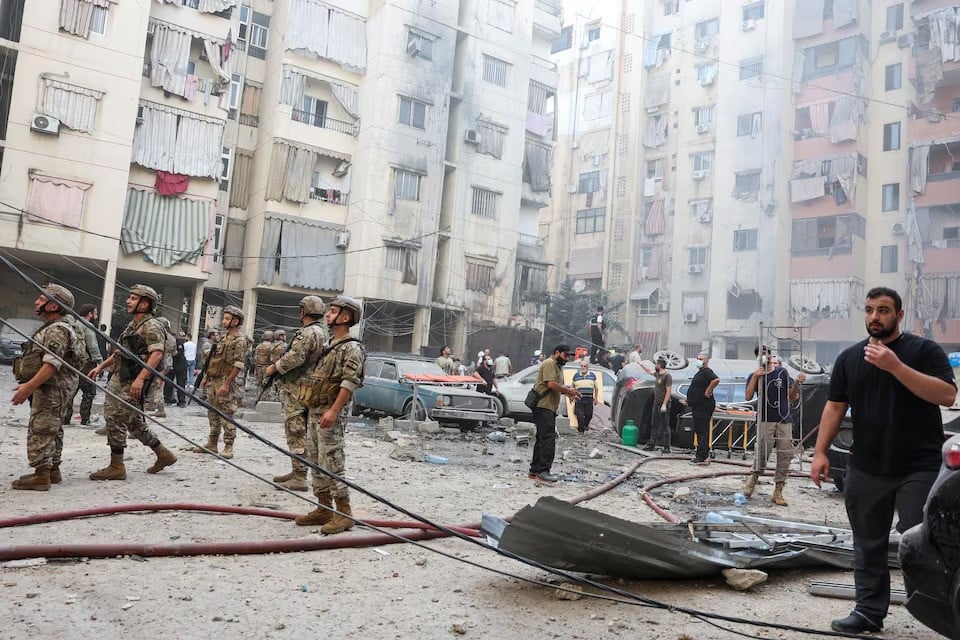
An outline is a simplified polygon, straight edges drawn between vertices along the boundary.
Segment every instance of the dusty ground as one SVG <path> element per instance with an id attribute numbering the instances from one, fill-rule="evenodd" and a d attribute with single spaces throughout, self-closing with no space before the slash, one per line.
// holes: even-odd
<path id="1" fill-rule="evenodd" d="M 437 638 L 458 636 L 454 626 L 468 638 L 584 638 L 617 637 L 676 639 L 734 638 L 739 636 L 678 613 L 585 598 L 575 601 L 558 600 L 552 588 L 524 583 L 452 560 L 408 544 L 379 547 L 289 554 L 52 562 L 44 566 L 0 569 L 0 638 L 199 638 L 221 636 L 244 638 L 296 638 L 307 632 L 339 638 Z M 549 493 L 565 499 L 586 492 L 622 472 L 637 456 L 605 445 L 616 440 L 610 431 L 593 430 L 586 436 L 562 435 L 558 449 L 571 452 L 553 468 L 567 479 L 554 487 L 539 487 L 525 477 L 530 450 L 508 443 L 488 443 L 479 435 L 446 435 L 423 441 L 426 451 L 450 458 L 448 466 L 393 461 L 375 423 L 353 420 L 348 430 L 348 474 L 352 479 L 406 507 L 448 524 L 478 521 L 481 513 L 509 514 Z M 177 437 L 157 427 L 162 440 L 181 457 L 176 465 L 156 476 L 145 474 L 153 454 L 136 442 L 127 449 L 128 481 L 102 483 L 87 481 L 87 473 L 106 465 L 109 452 L 104 439 L 87 428 L 67 428 L 62 483 L 46 493 L 9 490 L 10 481 L 25 472 L 26 408 L 12 410 L 4 397 L 0 409 L 0 516 L 25 515 L 102 505 L 150 502 L 180 502 L 272 506 L 285 511 L 305 512 L 310 506 L 208 456 L 186 453 Z M 178 512 L 115 516 L 0 530 L 0 545 L 63 543 L 245 541 L 288 539 L 320 535 L 286 521 L 256 517 Z M 806 592 L 810 580 L 852 583 L 851 573 L 828 571 L 774 572 L 767 583 L 748 593 L 734 592 L 721 579 L 677 582 L 613 582 L 629 590 L 669 603 L 749 618 L 828 629 L 830 619 L 847 614 L 851 602 L 813 597 Z M 748 512 L 813 522 L 846 523 L 840 495 L 818 490 L 807 480 L 793 480 L 788 486 L 789 508 L 773 508 L 767 500 L 772 486 L 763 483 L 747 506 Z M 639 500 L 638 487 L 654 478 L 703 471 L 682 461 L 647 464 L 636 477 L 586 505 L 628 519 L 652 521 L 657 517 Z M 693 501 L 669 506 L 685 517 L 711 509 L 730 508 L 739 480 L 722 478 L 691 483 Z M 519 576 L 552 581 L 554 577 L 457 540 L 443 540 L 425 544 Z M 288 470 L 288 462 L 247 436 L 240 436 L 235 461 L 265 477 Z M 896 605 L 886 621 L 886 638 L 919 639 L 937 637 Z M 200 441 L 206 433 L 206 422 L 195 407 L 167 409 L 169 425 Z M 355 510 L 363 517 L 404 519 L 368 497 L 354 495 Z M 737 630 L 771 638 L 804 638 L 812 636 L 738 625 Z M 281 424 L 254 424 L 257 431 L 276 442 L 283 442 Z M 0 369 L 0 386 L 8 396 L 13 383 L 8 366 Z M 586 457 L 595 446 L 604 454 L 600 460 Z"/>

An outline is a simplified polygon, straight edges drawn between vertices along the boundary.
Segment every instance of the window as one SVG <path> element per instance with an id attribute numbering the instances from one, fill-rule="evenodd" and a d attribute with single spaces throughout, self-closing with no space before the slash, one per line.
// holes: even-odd
<path id="1" fill-rule="evenodd" d="M 960 226 L 953 226 L 949 227 L 943 227 L 943 239 L 946 241 L 951 241 L 955 242 L 960 240 Z"/>
<path id="2" fill-rule="evenodd" d="M 889 6 L 886 9 L 886 24 L 885 31 L 892 33 L 903 28 L 904 12 L 904 8 L 902 3 Z"/>
<path id="3" fill-rule="evenodd" d="M 760 76 L 763 72 L 763 60 L 759 58 L 742 61 L 739 66 L 739 79 L 743 80 Z"/>
<path id="4" fill-rule="evenodd" d="M 572 46 L 572 25 L 567 26 L 562 28 L 560 37 L 551 44 L 551 53 L 556 53 L 570 49 Z"/>
<path id="5" fill-rule="evenodd" d="M 765 15 L 765 6 L 763 1 L 744 5 L 742 8 L 742 21 L 763 19 Z"/>
<path id="6" fill-rule="evenodd" d="M 220 177 L 219 188 L 220 191 L 227 191 L 229 187 L 229 178 L 231 174 L 230 168 L 232 159 L 232 149 L 228 147 L 222 147 L 222 169 Z"/>
<path id="7" fill-rule="evenodd" d="M 692 154 L 693 171 L 711 171 L 714 157 L 714 152 L 710 151 L 708 152 L 700 152 Z"/>
<path id="8" fill-rule="evenodd" d="M 196 75 L 197 61 L 188 58 L 186 70 L 188 76 Z"/>
<path id="9" fill-rule="evenodd" d="M 392 362 L 384 362 L 381 370 L 380 377 L 386 380 L 398 380 L 398 372 L 396 363 Z"/>
<path id="10" fill-rule="evenodd" d="M 882 185 L 882 211 L 898 211 L 900 207 L 899 202 L 899 191 L 900 187 L 899 183 L 892 183 Z"/>
<path id="11" fill-rule="evenodd" d="M 952 112 L 956 113 L 960 111 L 960 97 L 956 98 L 953 98 L 952 103 Z"/>
<path id="12" fill-rule="evenodd" d="M 409 28 L 407 40 L 407 53 L 412 57 L 418 57 L 427 60 L 432 60 L 433 54 L 433 39 Z"/>
<path id="13" fill-rule="evenodd" d="M 231 110 L 235 110 L 239 107 L 243 81 L 241 76 L 238 74 L 232 74 L 230 87 L 229 102 L 229 107 Z"/>
<path id="14" fill-rule="evenodd" d="M 249 55 L 258 59 L 265 60 L 267 47 L 270 21 L 270 16 L 250 11 L 248 7 L 241 7 L 241 24 L 238 33 L 238 40 L 244 40 L 245 35 L 248 44 L 247 49 Z M 249 22 L 245 23 L 244 16 L 244 9 L 247 9 L 246 13 L 250 18 Z"/>
<path id="15" fill-rule="evenodd" d="M 750 318 L 753 314 L 762 312 L 762 301 L 758 293 L 754 290 L 743 290 L 739 296 L 733 296 L 728 290 L 727 295 L 727 318 L 745 320 Z"/>
<path id="16" fill-rule="evenodd" d="M 508 129 L 500 125 L 482 120 L 477 120 L 476 130 L 480 139 L 480 143 L 478 147 L 478 153 L 491 155 L 499 159 L 502 155 L 503 145 Z"/>
<path id="17" fill-rule="evenodd" d="M 484 292 L 492 291 L 494 287 L 495 275 L 495 268 L 494 264 L 483 262 L 478 262 L 467 260 L 466 265 L 466 289 L 473 291 Z"/>
<path id="18" fill-rule="evenodd" d="M 504 61 L 487 55 L 483 55 L 483 80 L 503 87 L 507 86 L 507 79 L 509 64 Z"/>
<path id="19" fill-rule="evenodd" d="M 716 79 L 717 73 L 717 63 L 708 63 L 706 64 L 700 64 L 696 66 L 697 74 L 697 79 L 700 84 L 707 84 L 711 83 Z"/>
<path id="20" fill-rule="evenodd" d="M 833 20 L 833 0 L 825 0 L 824 4 L 823 15 L 823 20 Z"/>
<path id="21" fill-rule="evenodd" d="M 305 123 L 315 127 L 324 128 L 327 113 L 328 103 L 312 96 L 304 95 L 302 102 L 301 109 L 293 111 L 292 119 L 296 121 Z"/>
<path id="22" fill-rule="evenodd" d="M 603 232 L 605 229 L 605 208 L 594 208 L 578 211 L 576 215 L 576 234 L 583 234 Z"/>
<path id="23" fill-rule="evenodd" d="M 897 150 L 900 149 L 900 122 L 884 124 L 883 132 L 883 151 Z"/>
<path id="24" fill-rule="evenodd" d="M 713 18 L 696 23 L 695 28 L 695 36 L 698 40 L 717 35 L 719 31 L 719 18 Z"/>
<path id="25" fill-rule="evenodd" d="M 495 219 L 499 194 L 498 192 L 477 187 L 473 187 L 472 192 L 472 202 L 471 213 L 480 217 L 490 219 Z"/>
<path id="26" fill-rule="evenodd" d="M 756 136 L 761 132 L 762 115 L 760 111 L 738 116 L 737 124 L 738 130 L 738 137 L 751 135 Z"/>
<path id="27" fill-rule="evenodd" d="M 733 251 L 737 252 L 748 251 L 756 251 L 758 242 L 758 229 L 746 229 L 744 230 L 734 230 L 734 236 Z"/>
<path id="28" fill-rule="evenodd" d="M 898 270 L 898 245 L 887 245 L 881 247 L 880 273 L 896 273 Z"/>
<path id="29" fill-rule="evenodd" d="M 214 233 L 213 250 L 213 262 L 220 262 L 222 257 L 222 250 L 224 238 L 223 228 L 224 228 L 225 219 L 223 215 L 217 214 L 215 217 Z"/>
<path id="30" fill-rule="evenodd" d="M 419 200 L 419 193 L 421 176 L 416 173 L 399 169 L 394 169 L 394 194 L 397 199 L 410 200 Z"/>
<path id="31" fill-rule="evenodd" d="M 401 96 L 399 100 L 399 110 L 398 123 L 423 130 L 425 129 L 425 117 L 427 104 L 413 99 Z"/>
<path id="32" fill-rule="evenodd" d="M 240 10 L 240 17 L 239 19 L 240 23 L 238 31 L 237 40 L 245 44 L 249 35 L 249 27 L 251 11 L 250 7 L 246 5 L 241 5 Z"/>
<path id="33" fill-rule="evenodd" d="M 599 40 L 600 38 L 601 25 L 596 23 L 586 26 L 586 39 L 587 43 Z"/>
<path id="34" fill-rule="evenodd" d="M 514 18 L 515 0 L 489 0 L 488 14 L 487 19 L 488 24 L 507 32 L 512 32 Z"/>
<path id="35" fill-rule="evenodd" d="M 663 159 L 656 159 L 646 161 L 646 178 L 650 179 L 657 178 L 662 179 L 664 175 L 664 166 Z"/>
<path id="36" fill-rule="evenodd" d="M 706 220 L 710 214 L 712 203 L 711 199 L 701 199 L 699 200 L 694 200 L 690 201 L 690 213 L 692 218 L 701 221 L 706 221 Z"/>
<path id="37" fill-rule="evenodd" d="M 385 262 L 384 266 L 385 270 L 394 271 L 403 271 L 406 260 L 406 255 L 407 247 L 389 245 L 385 247 Z"/>
<path id="38" fill-rule="evenodd" d="M 588 95 L 584 99 L 584 118 L 590 120 L 611 116 L 612 106 L 613 91 L 605 91 Z"/>
<path id="39" fill-rule="evenodd" d="M 902 62 L 885 66 L 885 90 L 888 91 L 900 89 L 902 85 Z"/>
<path id="40" fill-rule="evenodd" d="M 842 215 L 793 220 L 792 227 L 791 254 L 795 256 L 831 256 L 839 254 L 848 254 L 852 251 L 853 241 L 853 236 L 864 237 L 866 222 L 864 218 L 857 214 L 846 214 Z"/>
<path id="41" fill-rule="evenodd" d="M 637 316 L 656 316 L 659 312 L 659 289 L 655 289 L 650 294 L 648 298 L 638 300 Z"/>
<path id="42" fill-rule="evenodd" d="M 707 253 L 707 247 L 693 247 L 689 249 L 689 266 L 697 266 L 705 268 L 706 267 Z"/>
<path id="43" fill-rule="evenodd" d="M 759 169 L 736 173 L 735 181 L 734 196 L 739 198 L 755 196 L 759 194 L 761 178 L 761 171 Z"/>
<path id="44" fill-rule="evenodd" d="M 602 190 L 603 176 L 601 170 L 589 172 L 580 174 L 578 193 L 582 194 L 598 192 Z"/>
<path id="45" fill-rule="evenodd" d="M 710 126 L 712 123 L 712 119 L 714 107 L 711 105 L 707 106 L 702 106 L 694 109 L 694 124 L 699 127 L 702 126 Z"/>
<path id="46" fill-rule="evenodd" d="M 675 0 L 669 0 L 666 2 L 664 2 L 663 8 L 664 16 L 668 16 L 676 14 L 678 8 L 676 4 Z"/>
<path id="47" fill-rule="evenodd" d="M 93 6 L 90 21 L 90 35 L 104 36 L 106 33 L 108 14 L 108 7 Z"/>
<path id="48" fill-rule="evenodd" d="M 805 59 L 801 79 L 805 80 L 832 75 L 849 68 L 853 67 L 856 62 L 858 50 L 862 52 L 866 52 L 866 40 L 861 36 L 852 36 L 805 49 Z"/>

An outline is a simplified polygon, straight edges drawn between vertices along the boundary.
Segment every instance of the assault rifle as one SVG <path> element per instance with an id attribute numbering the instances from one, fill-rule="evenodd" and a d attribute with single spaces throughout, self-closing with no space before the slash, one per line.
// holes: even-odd
<path id="1" fill-rule="evenodd" d="M 201 371 L 195 378 L 193 392 L 190 396 L 190 398 L 187 403 L 189 405 L 192 401 L 196 393 L 201 389 L 201 385 L 207 373 L 208 367 L 212 358 L 215 354 L 220 344 L 214 344 L 204 360 Z"/>

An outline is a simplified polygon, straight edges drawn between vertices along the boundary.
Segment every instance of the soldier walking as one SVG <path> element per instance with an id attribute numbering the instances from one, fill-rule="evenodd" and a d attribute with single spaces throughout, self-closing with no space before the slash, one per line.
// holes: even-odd
<path id="1" fill-rule="evenodd" d="M 78 392 L 82 393 L 80 407 L 81 425 L 88 425 L 97 388 L 93 381 L 85 377 L 88 372 L 103 361 L 97 335 L 93 327 L 98 319 L 98 311 L 93 304 L 87 303 L 80 306 L 77 311 L 81 319 L 72 323 L 78 339 L 82 339 L 85 353 L 84 362 L 80 369 L 83 374 L 79 381 L 78 388 L 68 402 L 64 416 L 63 424 L 67 425 L 71 423 L 74 401 Z"/>
<path id="2" fill-rule="evenodd" d="M 150 396 L 145 405 L 147 409 L 153 409 L 153 417 L 166 418 L 165 404 L 173 404 L 172 397 L 172 386 L 169 391 L 162 379 L 156 378 L 151 385 Z M 176 340 L 172 333 L 170 321 L 165 317 L 158 317 L 157 320 L 164 329 L 164 350 L 161 365 L 158 370 L 166 376 L 172 378 L 174 377 L 173 366 L 173 360 L 176 350 Z M 171 399 L 168 402 L 168 394 Z"/>
<path id="3" fill-rule="evenodd" d="M 245 361 L 248 348 L 247 338 L 241 333 L 239 328 L 245 318 L 242 310 L 235 306 L 231 305 L 224 308 L 222 321 L 225 331 L 220 340 L 211 351 L 204 367 L 205 374 L 201 386 L 206 389 L 208 402 L 224 414 L 232 418 L 235 414 L 243 389 L 238 378 L 245 368 Z M 224 447 L 220 455 L 224 458 L 232 458 L 234 454 L 233 448 L 236 437 L 236 427 L 232 422 L 224 419 L 216 411 L 208 411 L 209 429 L 208 441 L 205 446 L 190 448 L 191 451 L 199 453 L 217 453 L 219 438 L 222 430 Z"/>
<path id="4" fill-rule="evenodd" d="M 24 346 L 24 353 L 13 369 L 19 384 L 15 389 L 11 404 L 19 405 L 31 398 L 31 410 L 28 426 L 27 449 L 28 464 L 34 469 L 33 473 L 22 476 L 11 484 L 12 489 L 48 491 L 51 483 L 58 484 L 62 479 L 60 468 L 63 440 L 62 418 L 66 404 L 73 401 L 78 382 L 78 374 L 63 365 L 64 361 L 75 367 L 81 367 L 86 354 L 72 325 L 66 322 L 62 305 L 73 307 L 75 301 L 72 293 L 62 286 L 49 284 L 34 303 L 35 313 L 43 319 L 44 323 Z"/>
<path id="5" fill-rule="evenodd" d="M 265 377 L 265 370 L 271 363 L 271 357 L 273 346 L 273 331 L 268 330 L 263 332 L 260 343 L 254 348 L 255 379 L 257 390 L 262 389 Z"/>
<path id="6" fill-rule="evenodd" d="M 286 333 L 283 329 L 274 330 L 273 339 L 272 351 L 270 355 L 270 364 L 275 364 L 283 355 L 287 349 Z M 276 386 L 274 386 L 265 393 L 264 399 L 275 401 L 282 401 L 282 395 L 280 389 Z"/>
<path id="7" fill-rule="evenodd" d="M 307 427 L 307 453 L 310 460 L 315 461 L 320 467 L 342 476 L 345 470 L 344 441 L 347 407 L 355 390 L 362 385 L 365 354 L 361 342 L 349 335 L 349 328 L 361 320 L 361 307 L 357 301 L 347 296 L 338 296 L 330 304 L 324 316 L 332 336 L 321 354 L 314 377 L 320 382 L 315 406 L 310 406 Z M 325 534 L 337 534 L 354 527 L 348 488 L 344 483 L 313 471 L 313 488 L 320 507 L 295 519 L 296 524 L 303 526 L 321 526 L 321 532 Z M 330 511 L 335 501 L 338 514 Z"/>
<path id="8" fill-rule="evenodd" d="M 147 473 L 154 474 L 178 461 L 176 456 L 165 447 L 145 423 L 143 403 L 154 376 L 137 361 L 116 348 L 107 359 L 89 372 L 88 377 L 93 380 L 106 368 L 112 368 L 104 410 L 108 442 L 111 452 L 110 465 L 89 475 L 91 480 L 126 480 L 126 473 L 123 458 L 128 433 L 153 450 L 157 460 L 147 469 Z M 126 310 L 133 317 L 117 340 L 125 349 L 154 369 L 158 371 L 164 357 L 165 331 L 153 313 L 160 298 L 152 287 L 137 284 L 131 288 L 126 303 Z M 129 407 L 124 401 L 136 408 Z"/>
<path id="9" fill-rule="evenodd" d="M 307 409 L 298 401 L 298 391 L 303 378 L 307 376 L 316 364 L 324 347 L 325 337 L 322 322 L 325 308 L 323 302 L 319 297 L 310 295 L 303 298 L 299 303 L 300 317 L 303 327 L 294 335 L 289 348 L 276 362 L 267 366 L 265 372 L 266 376 L 283 376 L 279 382 L 281 398 L 284 414 L 284 428 L 289 451 L 302 457 L 307 456 Z M 291 458 L 292 472 L 274 477 L 273 481 L 284 487 L 298 491 L 308 490 L 306 464 Z M 314 456 L 310 461 L 316 463 Z"/>

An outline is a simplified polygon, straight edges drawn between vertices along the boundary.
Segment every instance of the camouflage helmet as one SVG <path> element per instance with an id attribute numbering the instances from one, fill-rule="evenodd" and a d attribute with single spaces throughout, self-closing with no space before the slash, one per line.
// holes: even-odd
<path id="1" fill-rule="evenodd" d="M 75 299 L 72 293 L 63 286 L 51 283 L 44 286 L 44 296 L 50 301 L 58 304 L 61 308 L 66 307 L 73 307 L 75 304 Z"/>
<path id="2" fill-rule="evenodd" d="M 307 295 L 299 303 L 300 308 L 302 309 L 305 315 L 320 317 L 324 315 L 325 309 L 324 303 L 320 297 L 312 295 Z"/>
<path id="3" fill-rule="evenodd" d="M 330 303 L 330 307 L 338 307 L 341 311 L 345 309 L 351 311 L 351 321 L 350 326 L 358 324 L 360 322 L 362 315 L 362 308 L 360 303 L 355 299 L 348 296 L 342 295 L 337 297 Z"/>
<path id="4" fill-rule="evenodd" d="M 229 305 L 223 308 L 223 313 L 231 315 L 233 319 L 239 320 L 239 324 L 242 324 L 244 320 L 244 314 L 242 310 L 238 307 L 234 305 Z"/>
<path id="5" fill-rule="evenodd" d="M 285 332 L 283 329 L 279 329 L 274 331 L 273 335 L 275 340 L 281 338 L 285 338 Z"/>
<path id="6" fill-rule="evenodd" d="M 146 285 L 136 284 L 130 288 L 129 292 L 142 298 L 146 298 L 150 300 L 155 304 L 159 301 L 159 297 L 155 289 Z"/>
<path id="7" fill-rule="evenodd" d="M 159 323 L 163 326 L 163 328 L 169 332 L 171 329 L 171 325 L 169 320 L 165 317 L 158 317 L 157 319 Z"/>
<path id="8" fill-rule="evenodd" d="M 263 341 L 272 341 L 274 337 L 274 332 L 270 330 L 265 330 L 267 331 L 264 331 L 261 337 L 262 342 Z"/>

